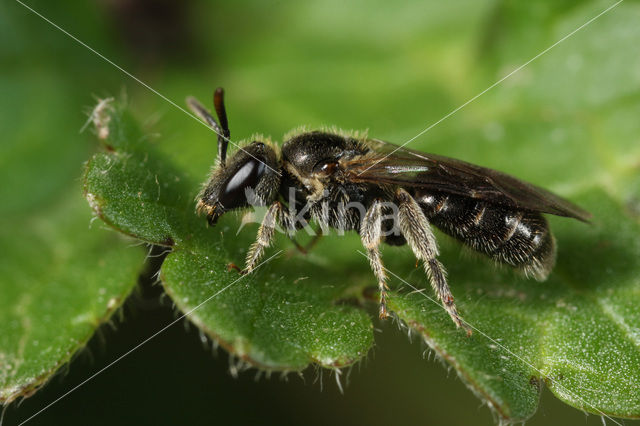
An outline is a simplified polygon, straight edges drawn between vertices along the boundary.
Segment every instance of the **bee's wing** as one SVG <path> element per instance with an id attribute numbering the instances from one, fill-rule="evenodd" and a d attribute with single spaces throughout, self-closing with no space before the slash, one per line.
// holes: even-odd
<path id="1" fill-rule="evenodd" d="M 372 139 L 365 142 L 372 149 L 368 154 L 341 162 L 350 181 L 363 182 L 419 188 L 469 197 L 521 209 L 575 218 L 585 222 L 590 219 L 591 214 L 572 203 L 544 189 L 520 180 L 501 172 L 475 165 L 456 159 L 411 150 L 378 140 Z"/>

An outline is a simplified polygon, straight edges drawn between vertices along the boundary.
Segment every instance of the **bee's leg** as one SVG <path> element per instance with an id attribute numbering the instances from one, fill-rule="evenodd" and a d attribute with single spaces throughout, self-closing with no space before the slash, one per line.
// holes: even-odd
<path id="1" fill-rule="evenodd" d="M 471 336 L 471 329 L 463 320 L 458 313 L 455 303 L 446 279 L 446 273 L 443 266 L 436 258 L 439 253 L 436 240 L 429 223 L 421 208 L 409 193 L 403 189 L 397 189 L 396 196 L 399 210 L 398 215 L 400 229 L 416 257 L 423 261 L 425 271 L 435 292 L 443 304 L 444 308 L 458 327 L 462 327 Z"/>
<path id="2" fill-rule="evenodd" d="M 379 247 L 381 241 L 382 227 L 382 217 L 381 204 L 380 200 L 375 200 L 366 213 L 362 221 L 360 229 L 360 234 L 363 245 L 366 249 L 368 258 L 372 269 L 377 279 L 380 295 L 380 306 L 379 315 L 382 320 L 389 316 L 387 311 L 386 304 L 387 293 L 388 287 L 386 283 L 387 278 L 381 258 Z"/>
<path id="3" fill-rule="evenodd" d="M 269 207 L 259 228 L 257 235 L 257 240 L 251 246 L 247 254 L 245 268 L 242 273 L 251 273 L 263 255 L 266 248 L 269 247 L 275 233 L 276 226 L 282 222 L 282 216 L 286 214 L 281 203 L 277 201 Z"/>
<path id="4" fill-rule="evenodd" d="M 290 235 L 289 237 L 290 241 L 294 244 L 296 250 L 301 253 L 305 255 L 307 254 L 307 252 L 305 246 L 301 245 L 294 237 Z M 291 256 L 295 254 L 295 252 L 293 249 L 290 254 Z"/>
<path id="5" fill-rule="evenodd" d="M 311 240 L 303 247 L 303 253 L 307 254 L 320 240 L 323 236 L 324 235 L 322 229 L 317 229 L 319 230 L 314 230 L 315 234 Z"/>
<path id="6" fill-rule="evenodd" d="M 303 246 L 291 235 L 289 235 L 289 238 L 295 246 L 297 250 L 301 253 L 305 255 L 309 253 L 309 252 L 317 243 L 323 236 L 322 229 L 314 230 L 315 234 L 311 240 L 307 244 Z"/>

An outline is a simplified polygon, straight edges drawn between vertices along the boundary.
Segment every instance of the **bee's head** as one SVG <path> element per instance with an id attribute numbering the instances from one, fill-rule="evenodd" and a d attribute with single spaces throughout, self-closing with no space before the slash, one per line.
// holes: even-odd
<path id="1" fill-rule="evenodd" d="M 209 222 L 212 226 L 221 215 L 228 211 L 249 206 L 262 206 L 272 203 L 276 199 L 280 180 L 279 169 L 276 152 L 272 147 L 262 142 L 254 141 L 248 145 L 244 146 L 225 162 L 220 161 L 213 173 L 209 181 L 198 196 L 197 211 L 206 213 Z"/>
<path id="2" fill-rule="evenodd" d="M 227 161 L 226 156 L 230 134 L 223 97 L 224 93 L 222 88 L 217 88 L 214 93 L 214 106 L 219 120 L 219 124 L 207 110 L 196 99 L 191 97 L 187 98 L 187 103 L 191 110 L 213 129 L 217 133 L 218 147 L 218 158 L 210 179 L 197 197 L 197 213 L 206 213 L 209 224 L 213 225 L 221 215 L 228 211 L 244 207 L 270 204 L 277 198 L 280 180 L 280 173 L 276 151 L 266 143 L 255 141 L 241 148 Z"/>

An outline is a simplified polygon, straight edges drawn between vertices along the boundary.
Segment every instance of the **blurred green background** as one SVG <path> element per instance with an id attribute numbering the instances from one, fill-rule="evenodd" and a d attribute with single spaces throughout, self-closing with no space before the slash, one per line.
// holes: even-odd
<path id="1" fill-rule="evenodd" d="M 372 136 L 401 144 L 614 3 L 565 1 L 556 2 L 468 1 L 444 2 L 325 1 L 319 2 L 249 1 L 234 2 L 125 0 L 69 1 L 62 4 L 33 0 L 25 3 L 182 107 L 188 94 L 209 102 L 214 87 L 225 86 L 232 138 L 237 141 L 259 131 L 278 140 L 289 130 L 300 125 L 369 129 Z M 195 327 L 174 326 L 32 420 L 31 424 L 205 424 L 218 423 L 311 424 L 495 424 L 490 412 L 443 363 L 423 359 L 424 344 L 408 344 L 406 334 L 391 323 L 377 323 L 376 346 L 367 360 L 351 369 L 344 395 L 339 392 L 332 375 L 307 369 L 302 380 L 295 376 L 254 379 L 254 370 L 231 377 L 226 353 L 205 348 Z M 215 144 L 210 131 L 13 0 L 0 3 L 0 192 L 2 224 L 20 223 L 26 212 L 44 217 L 63 200 L 76 199 L 78 220 L 88 223 L 92 215 L 81 194 L 82 164 L 98 146 L 90 132 L 79 133 L 96 98 L 126 93 L 132 109 L 159 147 L 199 181 L 205 176 L 214 158 Z M 621 137 L 590 156 L 579 149 L 591 132 L 590 114 L 604 111 L 612 116 L 598 128 L 608 137 L 628 134 L 639 114 L 640 61 L 635 40 L 640 33 L 626 25 L 639 17 L 637 4 L 628 0 L 483 96 L 412 143 L 412 147 L 461 158 L 506 171 L 535 182 L 546 181 L 556 190 L 568 182 L 580 186 L 601 178 L 599 169 L 614 173 L 623 152 L 636 151 L 638 139 Z M 114 330 L 105 326 L 68 368 L 34 396 L 7 409 L 5 424 L 18 424 L 174 319 L 175 313 L 156 287 L 144 286 L 129 299 Z M 537 414 L 527 425 L 601 424 L 601 420 L 568 407 L 545 391 Z M 532 168 L 520 167 L 542 137 L 575 147 L 576 156 L 552 155 Z M 494 142 L 510 138 L 508 149 Z"/>

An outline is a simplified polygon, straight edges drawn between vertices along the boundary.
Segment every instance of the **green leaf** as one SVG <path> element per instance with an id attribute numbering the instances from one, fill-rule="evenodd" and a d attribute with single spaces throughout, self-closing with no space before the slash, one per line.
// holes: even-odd
<path id="1" fill-rule="evenodd" d="M 476 119 L 485 123 L 485 138 L 460 130 L 453 136 L 462 143 L 455 145 L 443 140 L 440 152 L 459 149 L 462 158 L 485 157 L 491 161 L 486 164 L 538 183 L 547 182 L 594 214 L 593 224 L 586 226 L 575 221 L 554 217 L 549 219 L 559 245 L 558 262 L 548 281 L 539 283 L 523 279 L 508 271 L 494 269 L 482 262 L 456 258 L 457 248 L 450 248 L 445 238 L 444 260 L 462 315 L 478 329 L 468 341 L 450 328 L 447 316 L 423 294 L 397 294 L 390 302 L 400 318 L 425 337 L 437 354 L 453 365 L 470 388 L 498 412 L 503 419 L 523 422 L 536 411 L 542 383 L 546 384 L 556 396 L 575 407 L 599 415 L 640 418 L 640 232 L 638 210 L 640 147 L 637 143 L 639 105 L 640 81 L 627 64 L 627 53 L 637 42 L 638 27 L 630 23 L 640 11 L 637 5 L 628 4 L 593 23 L 593 27 L 577 34 L 513 77 L 508 90 L 497 91 L 478 101 L 483 114 Z M 548 26 L 525 27 L 516 23 L 524 15 L 521 6 L 506 2 L 497 9 L 502 33 L 489 43 L 498 60 L 494 70 L 504 74 L 524 62 L 520 46 L 538 46 L 541 51 L 610 5 L 602 2 L 559 7 L 541 1 L 530 4 L 537 14 L 548 15 Z M 425 281 L 402 277 L 420 289 Z"/>
<path id="2" fill-rule="evenodd" d="M 640 152 L 635 135 L 639 133 L 636 74 L 627 73 L 604 92 L 593 89 L 574 105 L 577 89 L 571 73 L 554 74 L 554 65 L 577 49 L 584 54 L 581 62 L 592 71 L 580 85 L 595 84 L 600 66 L 615 61 L 626 51 L 600 48 L 597 34 L 581 39 L 582 32 L 526 68 L 509 82 L 508 90 L 496 90 L 477 100 L 466 112 L 463 124 L 459 115 L 430 135 L 429 150 L 500 169 L 561 193 L 594 213 L 594 224 L 586 225 L 566 218 L 549 218 L 559 246 L 557 267 L 544 284 L 525 279 L 506 269 L 497 269 L 484 260 L 459 256 L 460 246 L 439 234 L 443 263 L 448 269 L 452 289 L 465 319 L 477 329 L 470 339 L 456 329 L 438 304 L 427 299 L 433 295 L 422 272 L 412 269 L 413 259 L 406 249 L 385 248 L 384 257 L 389 271 L 398 275 L 389 305 L 401 320 L 422 336 L 442 359 L 451 364 L 469 387 L 505 421 L 525 421 L 536 411 L 541 391 L 546 384 L 561 400 L 585 411 L 608 416 L 640 418 L 640 350 L 638 322 L 640 313 L 638 200 Z M 256 227 L 244 227 L 237 235 L 238 218 L 224 217 L 216 227 L 208 230 L 193 212 L 198 183 L 167 158 L 175 147 L 163 147 L 164 156 L 131 125 L 120 128 L 117 123 L 131 123 L 123 109 L 114 109 L 110 133 L 126 140 L 104 142 L 107 150 L 91 159 L 87 170 L 85 187 L 90 203 L 100 217 L 115 228 L 149 242 L 173 246 L 160 274 L 167 292 L 194 323 L 243 361 L 266 369 L 299 370 L 311 362 L 327 367 L 347 366 L 362 358 L 372 345 L 371 322 L 355 305 L 363 305 L 367 288 L 374 281 L 365 259 L 357 253 L 358 237 L 327 238 L 310 256 L 281 256 L 250 277 L 241 277 L 225 267 L 230 262 L 241 263 Z M 486 43 L 494 58 L 485 65 L 494 82 L 605 8 L 605 4 L 571 5 L 548 9 L 540 4 L 532 6 L 548 23 L 537 29 L 521 28 L 512 40 L 509 28 Z M 635 30 L 614 32 L 618 45 L 633 47 Z M 597 22 L 596 33 L 612 31 L 619 23 L 608 16 Z M 500 13 L 522 15 L 522 10 L 512 11 L 507 2 Z M 425 148 L 424 141 L 415 140 L 412 148 Z M 529 45 L 533 51 L 523 53 L 518 46 Z M 415 293 L 403 280 L 424 291 Z M 276 247 L 288 246 L 282 237 Z"/>
<path id="3" fill-rule="evenodd" d="M 470 339 L 463 338 L 439 309 L 396 279 L 394 306 L 449 361 L 485 402 L 491 402 L 504 420 L 523 420 L 536 410 L 539 386 L 545 384 L 574 406 L 585 407 L 575 396 L 606 412 L 637 417 L 637 372 L 630 363 L 638 348 L 625 336 L 637 336 L 637 227 L 640 216 L 640 106 L 637 68 L 638 2 L 625 1 L 410 144 L 412 148 L 452 156 L 502 170 L 551 189 L 581 203 L 597 215 L 592 228 L 566 219 L 551 218 L 560 249 L 558 267 L 547 283 L 527 282 L 508 272 L 460 255 L 461 247 L 438 234 L 452 289 L 466 318 L 516 355 L 477 333 Z M 180 43 L 128 43 L 112 31 L 114 15 L 85 1 L 40 12 L 177 103 L 188 93 L 208 99 L 212 83 L 226 86 L 234 136 L 258 131 L 279 135 L 298 125 L 334 124 L 348 128 L 371 128 L 370 134 L 401 144 L 607 8 L 615 1 L 562 1 L 417 2 L 413 4 L 341 2 L 263 4 L 259 2 L 200 4 L 162 29 L 189 28 L 191 51 L 170 49 Z M 84 119 L 79 112 L 91 93 L 115 93 L 127 79 L 16 3 L 0 4 L 3 75 L 1 86 L 0 209 L 4 226 L 0 233 L 0 355 L 12 357 L 24 346 L 25 356 L 21 368 L 0 358 L 1 397 L 10 399 L 30 392 L 76 352 L 97 326 L 72 323 L 56 341 L 59 324 L 69 324 L 68 311 L 76 309 L 78 317 L 105 319 L 110 311 L 103 301 L 125 296 L 133 285 L 141 252 L 137 247 L 117 255 L 129 243 L 104 233 L 77 201 L 79 168 L 94 145 L 76 134 Z M 162 119 L 153 129 L 166 135 L 156 143 L 124 117 L 119 136 L 108 141 L 113 151 L 96 155 L 95 172 L 91 203 L 109 224 L 142 240 L 174 247 L 161 274 L 176 304 L 186 313 L 239 277 L 225 268 L 229 260 L 240 264 L 257 228 L 251 224 L 235 235 L 239 220 L 225 216 L 213 230 L 193 215 L 193 199 L 213 156 L 204 129 L 133 82 L 126 88 L 139 103 L 135 109 L 145 122 L 161 115 Z M 362 289 L 374 283 L 356 235 L 325 238 L 309 256 L 283 254 L 206 303 L 215 315 L 199 308 L 189 316 L 203 328 L 210 321 L 225 344 L 249 361 L 274 368 L 297 368 L 322 356 L 340 366 L 358 358 L 371 344 L 370 320 L 354 307 L 362 304 Z M 299 305 L 334 315 L 355 316 L 353 334 L 326 329 L 320 353 L 307 333 L 317 330 L 297 315 Z M 406 248 L 385 248 L 384 259 L 389 269 L 432 296 L 428 283 Z M 397 397 L 419 406 L 435 391 L 429 380 L 416 389 L 403 380 L 393 390 Z M 394 381 L 410 367 L 392 361 L 384 376 Z M 46 295 L 32 300 L 29 317 L 14 312 L 31 293 Z M 428 408 L 448 417 L 459 399 L 448 396 L 449 405 Z M 29 329 L 44 333 L 42 340 L 22 331 L 22 321 L 30 317 Z M 292 245 L 282 237 L 268 256 Z M 596 358 L 610 361 L 617 350 L 622 370 Z M 266 315 L 261 306 L 277 307 L 282 315 Z M 248 347 L 248 339 L 259 340 L 258 330 L 269 340 Z M 124 281 L 107 286 L 104 296 L 95 292 L 120 276 Z M 25 352 L 35 340 L 47 350 Z M 370 387 L 369 400 L 380 396 L 380 387 Z M 573 367 L 591 365 L 590 375 Z M 212 272 L 190 266 L 210 264 Z M 108 180 L 124 176 L 116 188 Z M 111 166 L 124 173 L 108 175 Z M 274 299 L 260 306 L 256 299 Z"/>
<path id="4" fill-rule="evenodd" d="M 136 236 L 144 241 L 172 246 L 173 250 L 163 264 L 160 276 L 166 291 L 189 319 L 236 356 L 252 365 L 275 370 L 301 370 L 311 363 L 333 368 L 352 364 L 366 355 L 373 342 L 371 321 L 364 312 L 346 303 L 352 298 L 353 284 L 348 281 L 329 283 L 319 275 L 305 279 L 296 274 L 285 273 L 284 269 L 303 270 L 299 261 L 275 261 L 250 276 L 242 276 L 234 270 L 228 271 L 227 264 L 236 260 L 219 241 L 219 228 L 225 229 L 225 220 L 217 228 L 207 229 L 205 220 L 196 217 L 193 199 L 199 187 L 182 174 L 176 171 L 167 160 L 140 137 L 125 109 L 118 106 L 109 110 L 109 136 L 105 141 L 106 152 L 95 155 L 87 165 L 85 192 L 92 208 L 107 223 L 124 233 Z M 233 240 L 233 249 L 248 247 L 249 241 L 246 234 Z"/>
<path id="5" fill-rule="evenodd" d="M 535 412 L 543 382 L 564 401 L 586 411 L 622 417 L 637 417 L 640 411 L 636 390 L 640 385 L 640 343 L 637 329 L 639 288 L 640 225 L 621 210 L 620 203 L 597 187 L 587 191 L 577 200 L 595 214 L 591 226 L 560 217 L 551 219 L 560 247 L 558 264 L 549 281 L 538 284 L 472 259 L 457 260 L 458 247 L 446 242 L 442 261 L 447 265 L 460 308 L 477 332 L 470 339 L 454 327 L 438 303 L 428 299 L 430 292 L 394 293 L 389 305 L 403 321 L 420 333 L 440 356 L 453 365 L 467 384 L 505 419 L 524 420 Z M 269 369 L 300 370 L 312 362 L 329 368 L 350 365 L 365 355 L 372 344 L 371 322 L 362 311 L 338 302 L 342 299 L 360 302 L 370 274 L 366 263 L 356 254 L 357 240 L 349 239 L 317 256 L 274 260 L 263 271 L 244 277 L 226 269 L 227 263 L 240 261 L 253 236 L 252 229 L 243 229 L 237 236 L 231 236 L 238 220 L 224 217 L 216 228 L 208 229 L 195 217 L 193 196 L 198 187 L 178 172 L 150 144 L 138 137 L 140 145 L 128 151 L 116 149 L 106 140 L 107 152 L 98 154 L 88 163 L 85 188 L 92 207 L 106 222 L 127 233 L 152 242 L 176 242 L 162 267 L 161 280 L 174 302 L 200 328 L 249 365 Z M 130 120 L 122 107 L 112 110 L 112 134 L 119 134 L 117 123 Z M 406 270 L 407 257 L 389 256 L 389 271 Z M 407 280 L 424 289 L 426 278 L 417 272 Z"/>
<path id="6" fill-rule="evenodd" d="M 82 349 L 99 326 L 108 320 L 112 313 L 119 308 L 135 285 L 143 256 L 142 250 L 123 249 L 123 243 L 117 236 L 100 229 L 89 229 L 90 215 L 81 199 L 75 197 L 47 206 L 48 214 L 45 218 L 35 213 L 20 219 L 15 217 L 11 227 L 3 227 L 0 231 L 0 246 L 3 254 L 0 258 L 0 344 L 0 403 L 6 403 L 22 396 L 28 396 L 44 383 L 77 352 Z"/>
<path id="7" fill-rule="evenodd" d="M 146 152 L 141 149 L 150 147 L 131 117 L 122 113 L 122 109 L 114 110 L 109 102 L 98 117 L 99 123 L 98 135 L 102 131 L 109 135 L 108 140 L 104 141 L 107 152 L 95 154 L 88 164 L 85 186 L 85 195 L 96 214 L 106 222 L 126 234 L 157 245 L 170 246 L 185 239 L 190 239 L 205 231 L 205 224 L 193 215 L 192 206 L 196 187 L 185 174 L 177 171 L 161 155 L 150 150 Z"/>
<path id="8" fill-rule="evenodd" d="M 92 222 L 92 215 L 84 200 L 79 196 L 82 165 L 88 154 L 87 138 L 78 134 L 83 118 L 78 111 L 81 101 L 71 94 L 66 83 L 39 69 L 32 74 L 30 69 L 14 68 L 21 60 L 13 57 L 2 62 L 13 64 L 0 81 L 2 121 L 2 142 L 0 146 L 0 214 L 2 221 L 0 232 L 0 363 L 0 403 L 4 404 L 31 394 L 48 380 L 77 353 L 81 352 L 87 342 L 121 305 L 134 287 L 143 262 L 144 253 L 139 247 L 127 248 L 132 242 L 101 228 L 101 222 Z M 42 99 L 56 100 L 56 108 Z"/>
<path id="9" fill-rule="evenodd" d="M 372 343 L 371 323 L 367 315 L 360 310 L 338 303 L 348 289 L 347 285 L 321 283 L 317 276 L 314 280 L 306 279 L 294 284 L 294 280 L 276 273 L 262 273 L 245 278 L 239 277 L 237 273 L 225 273 L 229 257 L 217 244 L 206 249 L 194 251 L 178 250 L 170 255 L 163 266 L 161 276 L 167 292 L 183 312 L 189 312 L 189 318 L 231 352 L 251 365 L 267 369 L 290 370 L 302 370 L 311 362 L 326 367 L 341 367 L 348 366 L 366 355 Z M 273 268 L 284 268 L 283 262 L 274 262 Z"/>
<path id="10" fill-rule="evenodd" d="M 601 190 L 592 190 L 578 199 L 596 215 L 591 226 L 560 219 L 552 222 L 560 247 L 557 265 L 549 280 L 539 283 L 516 277 L 509 271 L 497 271 L 482 265 L 456 264 L 455 259 L 444 260 L 450 269 L 449 279 L 455 283 L 458 304 L 468 322 L 476 328 L 473 337 L 467 340 L 448 325 L 449 317 L 422 293 L 398 294 L 390 302 L 397 315 L 428 339 L 438 354 L 454 366 L 469 386 L 495 408 L 505 419 L 524 420 L 536 411 L 542 381 L 561 399 L 583 410 L 597 414 L 622 417 L 638 417 L 640 413 L 640 329 L 639 284 L 640 226 L 620 211 L 620 206 Z M 420 287 L 413 279 L 406 279 L 412 285 Z"/>

